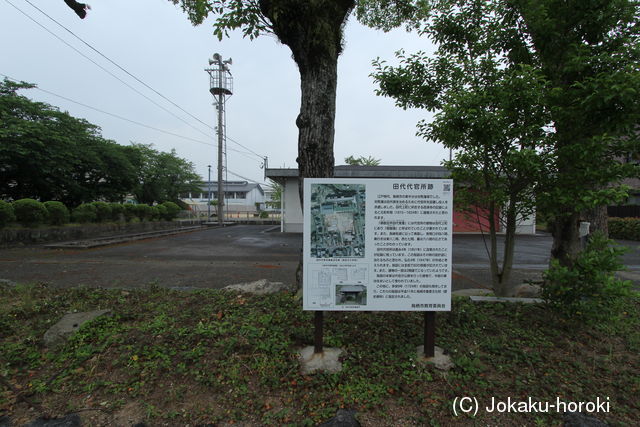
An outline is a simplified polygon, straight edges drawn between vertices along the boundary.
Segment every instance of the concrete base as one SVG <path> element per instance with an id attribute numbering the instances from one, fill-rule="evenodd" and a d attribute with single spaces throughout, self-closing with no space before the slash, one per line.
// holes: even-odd
<path id="1" fill-rule="evenodd" d="M 417 347 L 417 351 L 418 361 L 422 363 L 426 363 L 433 364 L 436 369 L 443 371 L 448 371 L 455 366 L 454 364 L 449 356 L 445 354 L 443 349 L 439 347 L 435 346 L 434 349 L 434 357 L 428 358 L 424 357 L 424 346 L 422 345 Z"/>
<path id="2" fill-rule="evenodd" d="M 299 358 L 301 366 L 301 372 L 303 375 L 310 374 L 317 372 L 323 372 L 334 373 L 342 371 L 342 363 L 338 360 L 343 350 L 336 348 L 324 348 L 322 353 L 314 353 L 314 346 L 309 346 L 299 350 Z"/>

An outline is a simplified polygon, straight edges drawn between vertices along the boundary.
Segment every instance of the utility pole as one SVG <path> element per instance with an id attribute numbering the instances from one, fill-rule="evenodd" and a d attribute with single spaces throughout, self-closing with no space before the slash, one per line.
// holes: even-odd
<path id="1" fill-rule="evenodd" d="M 207 202 L 208 200 L 207 207 L 207 211 L 208 215 L 207 218 L 207 222 L 211 221 L 210 220 L 211 214 L 211 165 L 208 165 L 208 193 Z"/>
<path id="2" fill-rule="evenodd" d="M 222 60 L 221 54 L 215 53 L 209 63 L 212 68 L 204 69 L 210 75 L 210 93 L 213 95 L 217 105 L 218 119 L 217 133 L 218 139 L 218 174 L 217 210 L 218 222 L 220 226 L 224 226 L 224 201 L 223 170 L 224 134 L 225 130 L 224 119 L 224 115 L 225 97 L 232 95 L 233 85 L 233 80 L 228 65 L 232 65 L 232 59 Z"/>

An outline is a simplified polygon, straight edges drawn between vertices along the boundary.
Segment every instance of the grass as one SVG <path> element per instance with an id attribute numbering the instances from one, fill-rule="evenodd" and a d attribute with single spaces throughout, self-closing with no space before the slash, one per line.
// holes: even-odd
<path id="1" fill-rule="evenodd" d="M 418 313 L 379 312 L 375 313 L 334 312 L 325 316 L 325 345 L 344 348 L 342 373 L 301 376 L 295 350 L 313 342 L 312 314 L 301 310 L 300 301 L 290 294 L 253 297 L 218 291 L 177 292 L 152 286 L 142 290 L 73 288 L 64 289 L 39 285 L 0 288 L 0 416 L 9 415 L 17 426 L 42 414 L 57 416 L 78 411 L 89 425 L 131 425 L 141 421 L 151 425 L 197 425 L 222 422 L 255 425 L 314 425 L 333 416 L 339 407 L 356 409 L 362 425 L 559 425 L 563 414 L 495 414 L 480 410 L 476 416 L 454 416 L 451 404 L 456 397 L 473 396 L 486 406 L 493 397 L 555 402 L 558 397 L 566 401 L 593 401 L 610 397 L 611 412 L 596 415 L 613 425 L 633 425 L 640 417 L 637 395 L 640 391 L 640 299 L 633 297 L 620 320 L 593 329 L 554 317 L 544 306 L 509 304 L 477 304 L 455 299 L 452 312 L 438 314 L 436 344 L 450 352 L 456 367 L 446 375 L 417 362 L 415 352 L 422 339 L 422 316 Z M 42 336 L 64 313 L 111 307 L 113 315 L 95 320 L 80 329 L 65 345 L 53 350 L 41 346 Z"/>

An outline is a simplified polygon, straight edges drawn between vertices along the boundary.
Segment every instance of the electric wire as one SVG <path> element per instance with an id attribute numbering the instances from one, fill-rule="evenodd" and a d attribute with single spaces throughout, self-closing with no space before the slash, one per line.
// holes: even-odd
<path id="1" fill-rule="evenodd" d="M 92 50 L 115 66 L 138 82 L 195 120 L 209 128 L 215 131 L 215 128 L 200 119 L 152 87 L 120 65 L 87 42 L 65 26 L 28 0 L 23 0 L 44 15 Z M 263 160 L 265 156 L 259 154 L 231 138 L 227 139 L 247 150 Z M 199 132 L 209 137 L 211 136 L 194 127 L 190 124 L 154 102 L 153 103 L 171 114 Z M 20 11 L 35 22 L 33 19 L 16 7 Z M 8 3 L 15 7 L 9 0 L 4 0 Z M 137 91 L 136 92 L 153 102 L 144 95 Z M 56 36 L 58 38 L 63 42 L 65 41 Z M 46 29 L 42 24 L 41 26 Z M 127 84 L 128 87 L 132 87 Z M 55 35 L 48 30 L 53 35 Z M 74 48 L 79 53 L 81 53 Z"/>
<path id="2" fill-rule="evenodd" d="M 50 30 L 42 24 L 8 0 L 4 1 L 12 6 L 30 20 L 67 46 L 86 59 L 111 76 L 159 108 L 181 121 L 195 130 L 208 137 L 212 136 L 195 127 L 171 111 L 159 104 L 123 80 L 101 65 Z"/>
<path id="3" fill-rule="evenodd" d="M 215 147 L 215 144 L 210 143 L 181 135 L 145 124 L 98 108 L 89 105 L 41 88 L 36 86 L 35 89 L 56 97 L 63 99 L 67 101 L 81 106 L 113 117 L 130 123 L 150 129 L 155 131 L 201 144 Z M 20 81 L 0 72 L 0 75 L 15 82 L 19 82 Z"/>

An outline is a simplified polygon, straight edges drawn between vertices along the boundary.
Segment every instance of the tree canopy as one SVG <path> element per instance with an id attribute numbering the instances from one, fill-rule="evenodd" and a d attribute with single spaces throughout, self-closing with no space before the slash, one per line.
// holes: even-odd
<path id="1" fill-rule="evenodd" d="M 140 202 L 150 203 L 177 200 L 179 191 L 200 178 L 195 174 L 192 164 L 178 157 L 175 152 L 163 153 L 143 145 L 122 146 L 101 136 L 100 128 L 83 119 L 76 118 L 48 104 L 34 101 L 17 93 L 22 89 L 35 88 L 33 84 L 12 82 L 6 79 L 0 83 L 0 199 L 34 198 L 44 201 L 53 200 L 60 201 L 70 206 L 97 200 L 122 201 L 127 194 L 135 194 Z"/>
<path id="2" fill-rule="evenodd" d="M 410 54 L 399 52 L 400 66 L 392 67 L 381 61 L 375 63 L 380 94 L 393 97 L 401 108 L 416 107 L 438 112 L 433 122 L 419 124 L 419 134 L 458 150 L 458 155 L 451 165 L 460 172 L 476 170 L 493 200 L 504 209 L 508 200 L 514 200 L 524 206 L 535 200 L 538 207 L 554 219 L 554 256 L 569 266 L 579 250 L 578 223 L 584 210 L 620 200 L 624 193 L 619 181 L 638 172 L 617 160 L 624 152 L 638 152 L 638 123 L 640 82 L 638 36 L 638 2 L 623 0 L 542 0 L 441 0 L 431 2 L 431 18 L 418 30 L 438 45 L 438 52 L 434 58 L 421 52 Z M 515 182 L 526 192 L 517 197 Z"/>

